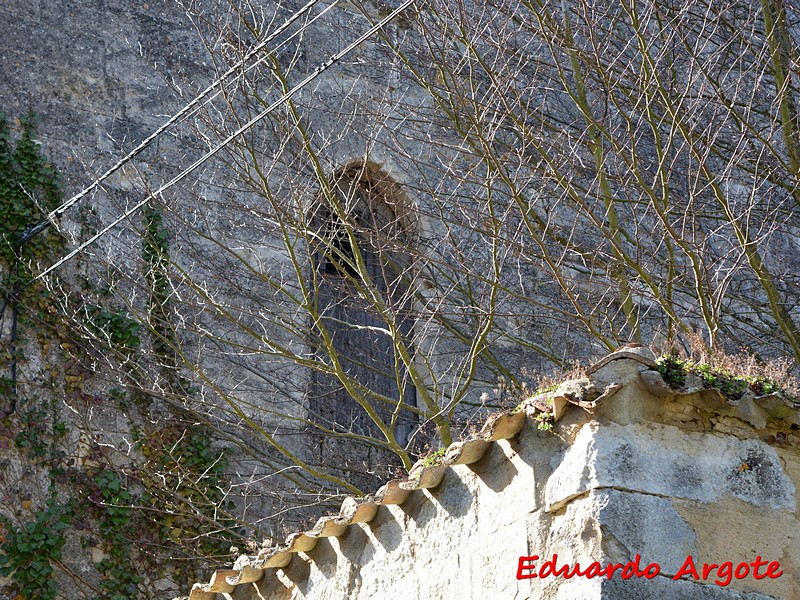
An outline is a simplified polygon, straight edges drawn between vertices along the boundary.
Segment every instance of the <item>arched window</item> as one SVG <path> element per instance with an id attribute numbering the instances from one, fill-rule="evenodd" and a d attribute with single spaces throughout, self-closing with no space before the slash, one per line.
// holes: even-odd
<path id="1" fill-rule="evenodd" d="M 320 463 L 341 465 L 342 471 L 351 471 L 351 480 L 363 486 L 373 482 L 362 475 L 392 461 L 390 456 L 367 441 L 342 438 L 341 434 L 353 434 L 381 440 L 386 439 L 363 406 L 364 402 L 387 424 L 394 421 L 393 432 L 400 445 L 407 445 L 416 424 L 414 414 L 406 408 L 416 406 L 416 391 L 397 352 L 396 340 L 390 334 L 387 322 L 396 323 L 403 344 L 410 349 L 413 326 L 409 288 L 407 283 L 409 260 L 404 250 L 408 241 L 406 225 L 393 193 L 396 186 L 377 169 L 361 166 L 344 169 L 333 181 L 333 193 L 328 199 L 320 199 L 312 221 L 315 232 L 315 273 L 317 309 L 321 327 L 329 334 L 333 353 L 324 347 L 321 337 L 315 341 L 321 360 L 331 361 L 330 355 L 335 354 L 346 380 L 320 372 L 314 372 L 309 398 L 309 416 L 332 434 L 316 433 Z"/>

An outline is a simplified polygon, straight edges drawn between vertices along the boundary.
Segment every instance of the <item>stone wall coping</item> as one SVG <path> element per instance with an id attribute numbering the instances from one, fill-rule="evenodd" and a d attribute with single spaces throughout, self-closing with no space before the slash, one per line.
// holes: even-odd
<path id="1" fill-rule="evenodd" d="M 217 600 L 217 594 L 230 594 L 238 585 L 260 581 L 267 571 L 287 568 L 297 553 L 312 553 L 320 538 L 342 536 L 350 525 L 372 522 L 381 506 L 402 505 L 415 491 L 435 488 L 440 484 L 447 470 L 453 466 L 476 463 L 488 452 L 494 442 L 514 438 L 526 426 L 537 427 L 544 413 L 555 422 L 563 418 L 571 406 L 592 413 L 626 386 L 638 386 L 640 393 L 660 399 L 677 398 L 715 414 L 732 415 L 759 429 L 766 425 L 766 416 L 791 424 L 800 422 L 800 409 L 793 401 L 777 393 L 758 397 L 750 393 L 733 402 L 716 389 L 674 389 L 665 383 L 657 368 L 656 356 L 649 348 L 634 345 L 623 347 L 603 358 L 586 369 L 584 378 L 566 381 L 552 392 L 529 397 L 513 410 L 490 414 L 477 434 L 449 445 L 434 465 L 422 460 L 413 466 L 408 476 L 387 482 L 373 494 L 362 498 L 346 497 L 338 514 L 320 518 L 311 530 L 291 534 L 281 546 L 262 549 L 257 555 L 243 555 L 237 559 L 232 569 L 216 570 L 208 583 L 195 583 L 187 600 Z M 305 557 L 313 561 L 313 554 Z"/>

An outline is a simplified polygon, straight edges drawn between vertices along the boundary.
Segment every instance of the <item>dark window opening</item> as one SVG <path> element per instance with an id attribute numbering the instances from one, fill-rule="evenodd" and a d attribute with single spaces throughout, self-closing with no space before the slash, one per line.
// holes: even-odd
<path id="1" fill-rule="evenodd" d="M 385 320 L 368 299 L 370 294 L 377 293 L 394 314 L 401 336 L 410 349 L 413 332 L 413 320 L 409 290 L 403 276 L 404 267 L 408 262 L 402 250 L 405 241 L 399 219 L 379 185 L 369 179 L 363 169 L 346 172 L 335 183 L 335 207 L 321 201 L 314 218 L 316 237 L 317 306 L 322 323 L 330 336 L 342 368 L 364 401 L 387 423 L 395 418 L 394 436 L 401 445 L 408 445 L 419 421 L 413 412 L 398 408 L 398 401 L 410 407 L 416 407 L 416 390 L 396 351 Z M 337 432 L 384 439 L 382 434 L 365 410 L 337 377 L 315 371 L 311 384 L 308 413 L 324 427 Z M 318 443 L 321 463 L 336 464 L 344 459 L 342 470 L 376 474 L 375 482 L 350 473 L 350 479 L 357 484 L 377 483 L 380 478 L 375 468 L 395 462 L 389 453 L 366 441 L 345 440 L 334 435 L 320 435 Z"/>

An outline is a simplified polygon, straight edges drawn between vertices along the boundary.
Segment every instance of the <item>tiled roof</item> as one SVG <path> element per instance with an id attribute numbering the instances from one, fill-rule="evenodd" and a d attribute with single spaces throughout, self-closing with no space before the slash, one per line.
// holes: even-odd
<path id="1" fill-rule="evenodd" d="M 381 487 L 375 494 L 362 498 L 349 497 L 345 499 L 338 514 L 321 518 L 311 530 L 290 535 L 282 547 L 265 549 L 256 556 L 241 556 L 231 570 L 217 570 L 208 584 L 194 584 L 189 600 L 216 600 L 216 593 L 232 593 L 237 585 L 258 581 L 264 574 L 265 570 L 287 567 L 296 553 L 312 551 L 320 538 L 341 536 L 349 525 L 360 523 L 367 523 L 373 520 L 380 506 L 402 504 L 413 491 L 437 487 L 449 466 L 460 464 L 471 464 L 481 459 L 492 442 L 511 438 L 518 434 L 526 422 L 527 416 L 525 410 L 513 414 L 503 413 L 491 415 L 478 434 L 468 439 L 451 444 L 447 449 L 441 464 L 426 467 L 420 462 L 412 469 L 408 477 L 392 480 Z"/>
<path id="2" fill-rule="evenodd" d="M 657 370 L 656 358 L 650 349 L 637 346 L 626 346 L 610 354 L 587 369 L 587 378 L 564 382 L 555 391 L 530 398 L 514 411 L 491 414 L 477 433 L 464 440 L 452 443 L 446 450 L 438 465 L 427 466 L 421 461 L 414 465 L 407 477 L 390 481 L 373 494 L 362 498 L 349 497 L 345 499 L 338 514 L 320 518 L 310 530 L 291 534 L 281 546 L 264 549 L 254 556 L 247 555 L 239 557 L 232 569 L 216 570 L 208 584 L 194 584 L 188 600 L 217 600 L 217 594 L 232 594 L 239 585 L 261 581 L 267 571 L 287 568 L 296 554 L 311 552 L 321 538 L 342 536 L 350 525 L 373 521 L 381 506 L 402 504 L 416 490 L 435 488 L 439 485 L 447 469 L 455 465 L 467 465 L 480 461 L 494 442 L 515 437 L 529 421 L 535 421 L 540 413 L 550 414 L 557 422 L 565 413 L 566 407 L 573 405 L 592 411 L 623 387 L 620 383 L 608 380 L 608 375 L 595 377 L 603 368 L 620 359 L 629 359 L 640 363 L 640 383 L 655 397 L 700 395 L 703 405 L 715 411 L 723 411 L 749 423 L 757 429 L 764 428 L 765 415 L 780 420 L 787 419 L 800 425 L 800 412 L 795 404 L 778 393 L 757 397 L 749 393 L 736 401 L 731 401 L 718 390 L 693 386 L 691 379 L 683 389 L 676 390 L 667 385 Z"/>

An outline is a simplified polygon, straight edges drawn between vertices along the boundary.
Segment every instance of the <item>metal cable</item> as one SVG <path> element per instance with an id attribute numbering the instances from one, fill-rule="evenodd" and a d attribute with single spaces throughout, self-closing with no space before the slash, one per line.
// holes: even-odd
<path id="1" fill-rule="evenodd" d="M 373 26 L 344 49 L 334 55 L 268 107 L 227 137 L 218 145 L 193 163 L 187 168 L 114 220 L 83 243 L 32 279 L 25 285 L 28 285 L 44 277 L 93 243 L 130 216 L 140 208 L 182 180 L 211 158 L 217 154 L 232 141 L 248 130 L 283 104 L 322 73 L 336 63 L 393 19 L 407 8 L 416 2 L 416 0 L 406 0 L 397 8 Z"/>

